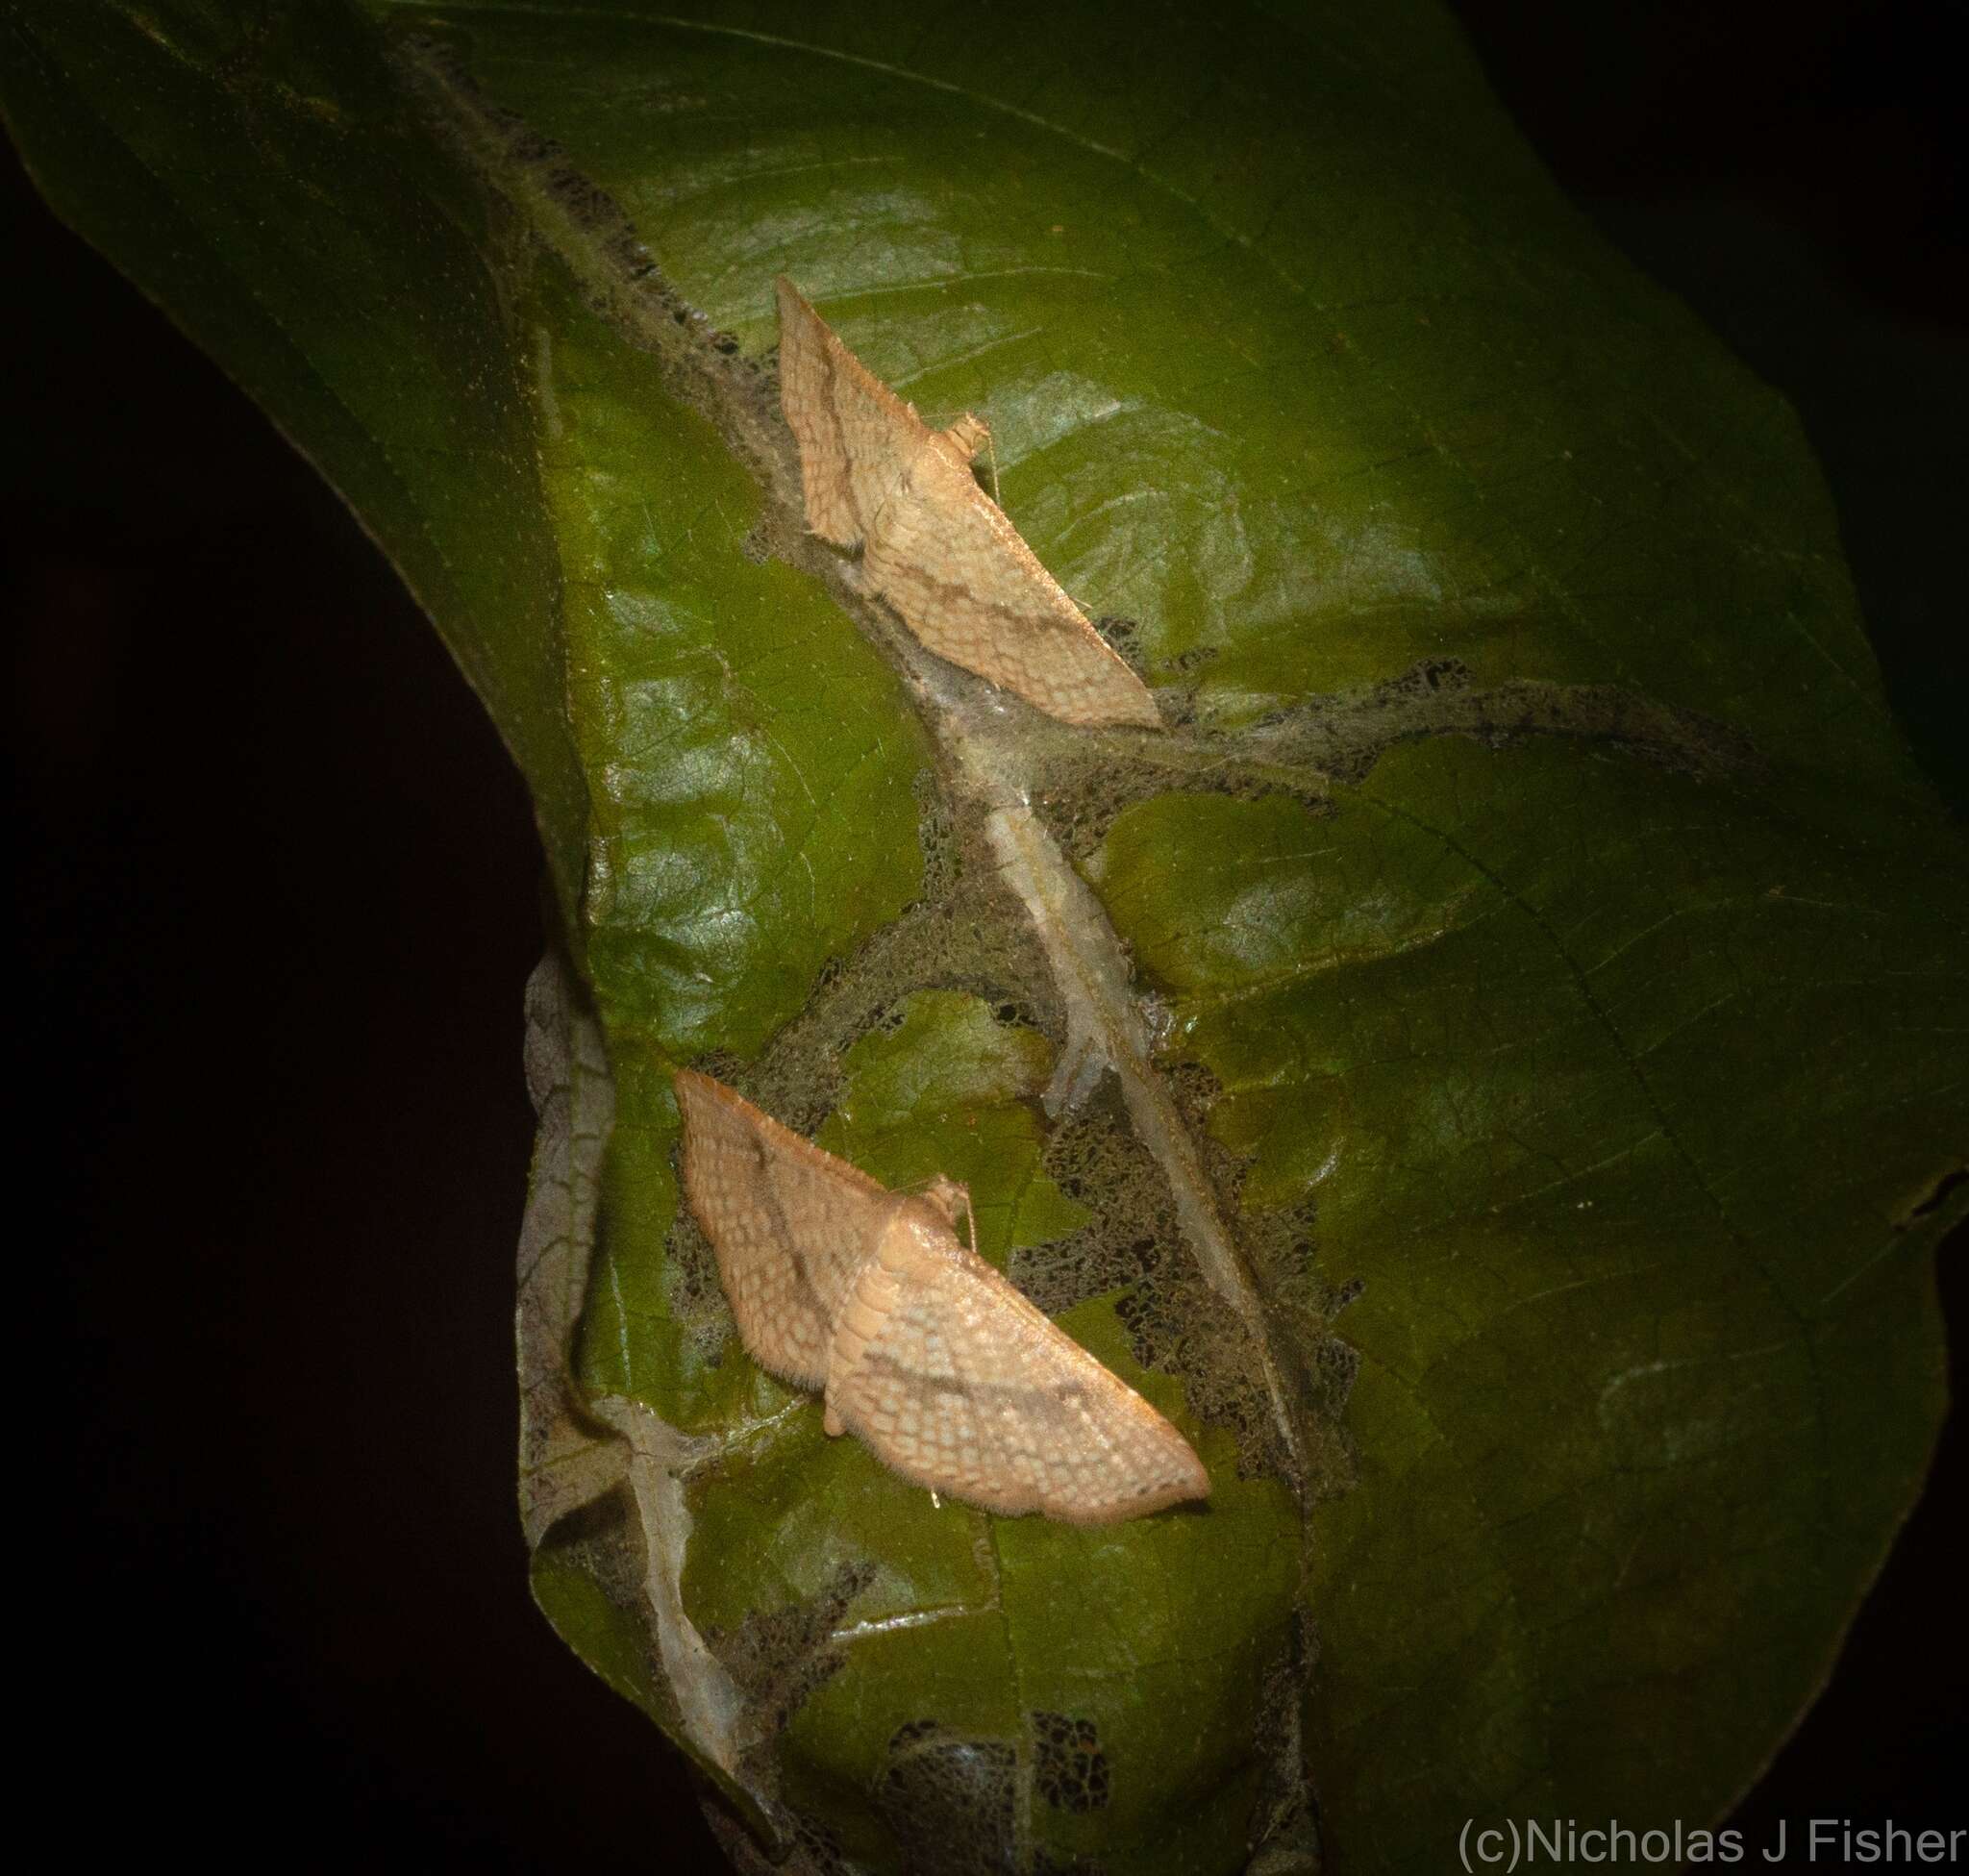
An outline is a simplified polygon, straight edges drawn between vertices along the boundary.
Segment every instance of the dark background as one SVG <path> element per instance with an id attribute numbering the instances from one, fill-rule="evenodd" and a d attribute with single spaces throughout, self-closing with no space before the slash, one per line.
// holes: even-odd
<path id="1" fill-rule="evenodd" d="M 30 1433 L 20 1615 L 61 1668 L 23 1711 L 97 1795 L 66 1823 L 73 1850 L 196 1850 L 211 1867 L 692 1867 L 707 1842 L 668 1749 L 565 1653 L 529 1605 L 514 1511 L 510 1268 L 531 1134 L 518 1053 L 520 987 L 540 947 L 537 854 L 525 795 L 474 699 L 353 520 L 234 388 L 100 261 L 46 216 L 9 163 L 11 319 L 4 505 L 13 806 L 25 964 L 14 976 L 29 1122 L 16 1187 L 19 1339 L 46 1344 L 51 1427 Z M 1945 55 L 1941 8 L 1466 1 L 1459 9 L 1501 94 L 1576 201 L 1795 402 L 1827 469 L 1889 687 L 1923 761 L 1958 815 L 1969 813 L 1961 568 L 1969 389 L 1957 62 Z M 1782 1816 L 1963 1825 L 1951 1725 L 1964 1718 L 1960 1556 L 1951 1536 L 1969 1463 L 1957 1428 L 1824 1697 L 1735 1821 L 1759 1843 Z M 1958 1346 L 1969 1316 L 1959 1232 L 1941 1260 Z"/>

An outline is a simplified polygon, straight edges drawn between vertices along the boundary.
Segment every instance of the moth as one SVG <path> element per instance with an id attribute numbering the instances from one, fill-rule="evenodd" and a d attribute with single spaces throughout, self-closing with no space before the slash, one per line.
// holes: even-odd
<path id="1" fill-rule="evenodd" d="M 823 1390 L 825 1432 L 852 1432 L 904 1479 L 1010 1517 L 1032 1512 L 1084 1526 L 1114 1522 L 1209 1495 L 1209 1480 L 1196 1454 L 1171 1422 L 1050 1320 L 958 1235 L 958 1219 L 969 1212 L 965 1188 L 940 1178 L 920 1194 L 898 1193 L 778 1123 L 715 1079 L 681 1069 L 674 1082 L 683 1120 L 682 1178 L 689 1206 L 711 1244 L 744 1347 L 762 1366 L 794 1386 Z"/>
<path id="2" fill-rule="evenodd" d="M 969 413 L 946 430 L 935 431 L 857 359 L 785 276 L 776 281 L 781 327 L 780 365 L 783 410 L 798 444 L 809 530 L 838 547 L 862 550 L 865 576 L 927 648 L 1071 724 L 1162 727 L 1155 703 L 1138 676 L 1102 638 L 973 476 L 971 463 L 990 433 Z"/>

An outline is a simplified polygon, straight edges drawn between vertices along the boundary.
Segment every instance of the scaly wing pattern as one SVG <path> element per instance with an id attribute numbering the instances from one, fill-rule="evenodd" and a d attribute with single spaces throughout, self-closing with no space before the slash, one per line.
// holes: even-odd
<path id="1" fill-rule="evenodd" d="M 1012 692 L 1056 718 L 1077 724 L 1160 725 L 1155 704 L 1139 679 L 1099 635 L 977 482 L 958 445 L 941 434 L 931 436 L 913 458 L 904 484 L 885 501 L 868 535 L 864 563 L 872 586 L 885 596 L 930 650 Z"/>
<path id="2" fill-rule="evenodd" d="M 889 1466 L 912 1482 L 1009 1516 L 1036 1511 L 1057 1519 L 1092 1526 L 1125 1519 L 1209 1495 L 1209 1477 L 1187 1441 L 1149 1403 L 1072 1340 L 992 1267 L 962 1244 L 933 1206 L 907 1201 L 885 1227 L 877 1253 L 863 1263 L 836 1319 L 826 1389 L 828 1430 L 853 1429 Z"/>
<path id="3" fill-rule="evenodd" d="M 864 546 L 867 577 L 927 648 L 1069 723 L 1161 726 L 1149 691 L 1048 572 L 970 471 L 970 450 L 984 427 L 968 421 L 952 433 L 934 432 L 852 354 L 787 280 L 776 282 L 782 328 L 780 362 L 783 408 L 799 448 L 808 524 L 816 535 L 842 547 Z"/>
<path id="4" fill-rule="evenodd" d="M 717 1258 L 722 1284 L 746 1349 L 761 1365 L 792 1383 L 819 1388 L 826 1377 L 833 1320 L 860 1263 L 872 1256 L 885 1219 L 899 1200 L 878 1182 L 781 1125 L 725 1086 L 692 1070 L 678 1070 L 673 1080 L 684 1123 L 682 1165 L 685 1193 Z"/>
<path id="5" fill-rule="evenodd" d="M 886 501 L 903 481 L 909 461 L 932 435 L 912 409 L 861 364 L 785 278 L 776 280 L 781 327 L 780 367 L 783 410 L 798 445 L 809 529 L 835 545 L 850 549 L 863 544 Z"/>

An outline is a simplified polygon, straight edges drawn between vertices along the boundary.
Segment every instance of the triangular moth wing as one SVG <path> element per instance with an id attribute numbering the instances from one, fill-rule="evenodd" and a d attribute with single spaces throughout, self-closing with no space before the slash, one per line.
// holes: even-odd
<path id="1" fill-rule="evenodd" d="M 685 1195 L 716 1254 L 723 1287 L 746 1349 L 761 1367 L 810 1388 L 825 1382 L 833 1318 L 857 1269 L 871 1254 L 897 1197 L 859 1169 L 794 1134 L 713 1078 L 680 1069 L 673 1079 L 684 1124 L 682 1165 Z"/>
<path id="2" fill-rule="evenodd" d="M 828 1431 L 854 1430 L 886 1464 L 914 1483 L 1009 1516 L 1036 1511 L 1056 1519 L 1092 1525 L 1122 1520 L 1209 1494 L 1208 1474 L 1183 1436 L 1144 1399 L 1069 1338 L 984 1260 L 960 1242 L 940 1210 L 923 1199 L 901 1200 L 837 1314 L 826 1389 Z"/>
<path id="3" fill-rule="evenodd" d="M 1160 716 L 1140 679 L 1103 639 L 977 482 L 961 450 L 943 434 L 935 434 L 911 461 L 905 485 L 885 503 L 867 540 L 864 564 L 871 587 L 885 596 L 927 648 L 1013 692 L 1054 717 L 1077 724 L 1126 724 L 1160 728 Z"/>
<path id="4" fill-rule="evenodd" d="M 975 479 L 969 461 L 987 433 L 984 425 L 968 415 L 947 432 L 935 432 L 858 360 L 784 276 L 776 282 L 782 329 L 780 363 L 783 408 L 799 448 L 808 524 L 812 532 L 841 547 L 863 545 L 867 578 L 929 649 L 1069 723 L 1162 727 L 1155 703 L 1135 672 L 1109 647 Z"/>
<path id="5" fill-rule="evenodd" d="M 781 325 L 780 369 L 783 410 L 799 448 L 808 528 L 833 544 L 849 549 L 861 545 L 889 496 L 902 484 L 908 463 L 932 434 L 909 403 L 897 396 L 855 357 L 785 276 L 775 282 Z"/>

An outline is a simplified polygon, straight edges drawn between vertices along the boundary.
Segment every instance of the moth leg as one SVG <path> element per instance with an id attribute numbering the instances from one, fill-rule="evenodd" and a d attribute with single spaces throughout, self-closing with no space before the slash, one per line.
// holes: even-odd
<path id="1" fill-rule="evenodd" d="M 924 1188 L 923 1197 L 938 1211 L 955 1231 L 960 1212 L 964 1220 L 964 1240 L 974 1252 L 977 1248 L 975 1221 L 967 1186 L 939 1174 L 933 1177 Z"/>
<path id="2" fill-rule="evenodd" d="M 990 476 L 990 493 L 994 504 L 1002 508 L 994 438 L 988 423 L 967 412 L 943 433 L 968 464 L 974 461 L 981 449 L 985 453 Z"/>

